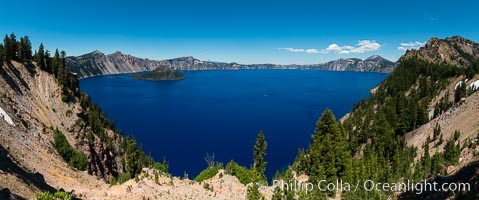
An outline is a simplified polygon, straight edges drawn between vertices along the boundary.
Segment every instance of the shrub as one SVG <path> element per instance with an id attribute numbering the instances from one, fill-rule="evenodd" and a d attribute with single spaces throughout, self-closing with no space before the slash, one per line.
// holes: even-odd
<path id="1" fill-rule="evenodd" d="M 214 177 L 218 172 L 221 169 L 223 169 L 223 165 L 222 163 L 218 163 L 213 167 L 209 167 L 204 170 L 197 176 L 196 176 L 194 180 L 200 182 L 207 179 Z"/>
<path id="2" fill-rule="evenodd" d="M 236 176 L 241 183 L 246 185 L 247 184 L 253 182 L 254 174 L 251 170 L 249 170 L 245 167 L 239 165 L 235 162 L 232 159 L 226 166 L 225 170 L 225 174 L 230 174 L 228 175 Z"/>
<path id="3" fill-rule="evenodd" d="M 57 151 L 62 157 L 70 166 L 78 169 L 83 171 L 88 169 L 88 160 L 86 155 L 82 152 L 78 151 L 71 146 L 68 142 L 66 138 L 62 133 L 62 132 L 55 128 L 54 133 L 55 131 L 54 141 L 54 145 Z"/>
<path id="4" fill-rule="evenodd" d="M 53 194 L 49 192 L 42 192 L 38 193 L 36 199 L 39 200 L 59 200 L 57 199 L 65 200 L 69 200 L 73 199 L 72 195 L 66 192 L 60 191 L 58 191 Z"/>
<path id="5" fill-rule="evenodd" d="M 71 117 L 73 113 L 72 110 L 67 110 L 65 114 L 67 118 L 68 117 Z"/>
<path id="6" fill-rule="evenodd" d="M 54 198 L 53 194 L 52 194 L 48 192 L 40 192 L 39 194 L 38 192 L 36 199 L 39 200 L 54 200 Z"/>
<path id="7" fill-rule="evenodd" d="M 58 199 L 66 200 L 70 200 L 72 199 L 72 195 L 66 192 L 61 191 L 57 191 L 54 195 L 55 198 Z"/>
<path id="8" fill-rule="evenodd" d="M 63 94 L 61 97 L 62 101 L 64 102 L 68 102 L 69 101 L 69 97 L 68 96 Z"/>
<path id="9" fill-rule="evenodd" d="M 90 132 L 89 131 L 86 135 L 86 137 L 89 143 L 89 145 L 93 145 L 95 140 L 95 139 L 92 133 Z"/>

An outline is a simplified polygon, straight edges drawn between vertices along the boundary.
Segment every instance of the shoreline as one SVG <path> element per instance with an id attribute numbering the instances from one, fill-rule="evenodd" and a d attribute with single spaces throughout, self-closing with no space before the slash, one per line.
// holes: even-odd
<path id="1" fill-rule="evenodd" d="M 385 74 L 389 74 L 392 72 L 387 72 L 367 71 L 363 71 L 343 70 L 345 71 L 337 70 L 331 70 L 311 69 L 287 68 L 281 69 L 277 68 L 278 69 L 202 69 L 178 70 L 174 69 L 177 71 L 187 72 L 192 71 L 237 71 L 258 70 L 294 70 L 315 71 L 319 71 L 340 72 L 347 72 L 366 73 L 372 73 Z M 122 72 L 114 73 L 102 74 L 79 77 L 77 73 L 77 77 L 79 81 L 84 79 L 97 77 L 102 76 L 114 75 L 129 74 L 133 74 L 145 72 L 150 72 L 155 70 L 153 69 L 154 70 L 149 70 L 130 72 Z"/>

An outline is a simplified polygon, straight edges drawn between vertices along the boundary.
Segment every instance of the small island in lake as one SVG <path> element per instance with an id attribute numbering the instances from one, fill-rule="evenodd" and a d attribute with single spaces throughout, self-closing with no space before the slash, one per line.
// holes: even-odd
<path id="1" fill-rule="evenodd" d="M 158 68 L 150 72 L 139 74 L 133 74 L 133 78 L 140 80 L 152 80 L 156 81 L 167 80 L 182 80 L 184 79 L 184 75 L 175 70 L 165 67 L 158 67 Z"/>

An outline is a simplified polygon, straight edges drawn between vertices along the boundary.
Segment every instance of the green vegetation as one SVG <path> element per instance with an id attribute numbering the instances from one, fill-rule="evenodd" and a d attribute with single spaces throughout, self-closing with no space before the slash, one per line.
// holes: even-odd
<path id="1" fill-rule="evenodd" d="M 3 66 L 3 64 L 6 60 L 5 48 L 4 48 L 3 44 L 0 44 L 0 66 Z"/>
<path id="2" fill-rule="evenodd" d="M 249 200 L 259 200 L 264 199 L 264 198 L 259 191 L 259 185 L 255 183 L 252 184 L 247 186 L 247 195 L 246 199 Z"/>
<path id="3" fill-rule="evenodd" d="M 117 177 L 113 177 L 111 181 L 110 182 L 110 186 L 116 185 L 118 184 L 122 184 L 127 181 L 131 179 L 131 173 L 130 175 L 127 171 L 127 173 L 121 174 Z"/>
<path id="4" fill-rule="evenodd" d="M 223 164 L 221 163 L 216 163 L 216 165 L 212 167 L 209 167 L 204 170 L 197 175 L 194 179 L 196 181 L 201 182 L 205 180 L 213 177 L 217 174 L 220 169 L 223 169 Z"/>
<path id="5" fill-rule="evenodd" d="M 453 106 L 453 102 L 449 101 L 449 91 L 447 90 L 444 97 L 441 98 L 439 102 L 435 104 L 434 110 L 434 114 L 433 117 L 435 118 L 437 117 L 443 113 L 448 110 Z"/>
<path id="6" fill-rule="evenodd" d="M 155 162 L 150 154 L 146 156 L 140 145 L 137 145 L 136 140 L 131 137 L 124 137 L 120 131 L 116 130 L 114 122 L 108 119 L 98 106 L 92 102 L 87 94 L 79 92 L 79 83 L 76 75 L 69 73 L 66 63 L 66 51 L 55 50 L 53 57 L 50 56 L 50 51 L 45 49 L 43 43 L 40 44 L 34 55 L 32 55 L 32 49 L 30 40 L 28 36 L 21 37 L 17 42 L 16 37 L 13 33 L 4 37 L 3 44 L 0 44 L 0 63 L 8 62 L 15 60 L 21 62 L 31 63 L 33 58 L 40 70 L 52 74 L 55 78 L 62 91 L 61 98 L 65 103 L 74 102 L 79 102 L 86 115 L 82 115 L 75 123 L 82 128 L 90 127 L 90 131 L 86 135 L 89 145 L 95 145 L 95 135 L 99 137 L 101 142 L 107 144 L 108 150 L 115 156 L 124 157 L 125 169 L 119 170 L 128 172 L 120 175 L 114 173 L 116 181 L 123 182 L 127 174 L 131 179 L 139 174 L 143 167 L 150 167 L 166 174 L 168 173 L 168 167 L 166 161 L 162 163 Z M 77 150 L 69 144 L 64 135 L 57 129 L 55 129 L 55 147 L 64 160 L 68 162 L 70 166 L 82 170 L 88 170 L 89 161 L 83 152 Z M 66 111 L 65 116 L 72 116 L 72 111 Z M 117 135 L 108 135 L 107 129 L 112 131 Z M 114 139 L 120 142 L 119 147 L 114 144 Z"/>
<path id="7" fill-rule="evenodd" d="M 455 131 L 453 138 L 452 138 L 446 142 L 446 144 L 444 147 L 444 161 L 449 165 L 451 165 L 456 163 L 459 161 L 459 157 L 461 152 L 461 148 L 459 142 L 460 131 Z"/>
<path id="8" fill-rule="evenodd" d="M 73 199 L 73 196 L 66 192 L 58 191 L 53 194 L 49 192 L 42 192 L 38 193 L 36 199 L 39 200 L 69 200 Z"/>
<path id="9" fill-rule="evenodd" d="M 9 37 L 9 35 L 5 35 L 3 42 L 3 45 L 0 45 L 0 63 L 3 64 L 3 62 L 8 61 L 20 59 L 31 59 L 32 55 L 32 48 L 30 40 L 28 36 L 21 37 L 19 41 L 17 41 L 15 33 L 11 33 Z"/>
<path id="10" fill-rule="evenodd" d="M 444 173 L 444 166 L 457 163 L 461 149 L 458 142 L 459 132 L 455 137 L 448 141 L 444 148 L 444 154 L 440 153 L 430 155 L 429 150 L 433 140 L 435 148 L 443 142 L 443 134 L 439 125 L 434 128 L 433 138 L 428 138 L 422 148 L 424 153 L 419 161 L 414 162 L 418 150 L 405 145 L 405 134 L 415 129 L 429 121 L 428 108 L 432 100 L 443 91 L 449 83 L 450 78 L 461 76 L 469 76 L 472 70 L 475 76 L 479 71 L 469 69 L 474 66 L 461 68 L 443 63 L 439 64 L 430 63 L 416 57 L 403 59 L 395 71 L 380 84 L 376 93 L 369 98 L 358 102 L 354 107 L 349 117 L 342 124 L 337 122 L 330 110 L 326 110 L 318 121 L 317 126 L 308 150 L 300 149 L 294 163 L 282 173 L 277 175 L 276 179 L 291 180 L 293 172 L 304 173 L 310 177 L 310 181 L 315 182 L 322 180 L 332 181 L 338 178 L 353 183 L 363 180 L 372 180 L 376 182 L 400 182 L 407 179 L 419 181 L 433 178 Z M 343 192 L 342 197 L 348 199 L 386 199 L 392 193 L 377 191 Z M 323 199 L 336 193 L 315 190 L 310 194 L 283 192 L 275 192 L 275 198 L 284 198 L 288 199 L 297 195 L 315 199 Z M 447 93 L 434 107 L 434 117 L 438 116 L 454 106 Z M 454 91 L 455 102 L 471 94 L 474 90 L 465 90 L 466 83 L 461 85 L 465 86 Z M 478 70 L 479 61 L 471 61 Z"/>
<path id="11" fill-rule="evenodd" d="M 235 162 L 232 160 L 229 162 L 228 162 L 225 168 L 225 174 L 230 174 L 228 175 L 236 176 L 241 183 L 246 185 L 247 184 L 253 182 L 254 178 L 254 173 L 250 170 L 245 167 L 239 165 Z"/>
<path id="12" fill-rule="evenodd" d="M 312 137 L 312 141 L 309 152 L 309 169 L 310 181 L 315 184 L 324 179 L 333 183 L 338 177 L 344 177 L 350 169 L 348 160 L 350 159 L 350 153 L 347 140 L 343 130 L 340 125 L 336 120 L 331 110 L 327 109 L 322 115 L 320 119 L 317 123 L 317 127 Z"/>
<path id="13" fill-rule="evenodd" d="M 254 157 L 253 164 L 253 171 L 256 173 L 254 174 L 258 177 L 255 177 L 256 181 L 255 182 L 261 181 L 265 181 L 267 180 L 265 174 L 264 175 L 266 168 L 267 163 L 264 157 L 265 157 L 267 148 L 267 143 L 265 140 L 264 134 L 261 130 L 258 134 L 256 142 L 253 149 L 253 159 Z"/>
<path id="14" fill-rule="evenodd" d="M 144 73 L 140 74 L 135 74 L 132 76 L 136 79 L 147 80 L 153 80 L 157 81 L 162 80 L 180 80 L 184 79 L 184 75 L 175 70 L 165 67 L 158 67 L 158 68 L 151 72 Z"/>
<path id="15" fill-rule="evenodd" d="M 78 151 L 71 146 L 68 142 L 68 141 L 61 131 L 57 130 L 59 129 L 54 129 L 54 145 L 57 151 L 62 157 L 70 166 L 83 171 L 88 169 L 88 160 L 86 156 L 83 152 Z"/>

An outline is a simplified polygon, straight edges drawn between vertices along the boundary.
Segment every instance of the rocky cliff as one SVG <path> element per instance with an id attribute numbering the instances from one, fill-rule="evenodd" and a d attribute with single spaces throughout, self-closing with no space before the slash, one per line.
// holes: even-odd
<path id="1" fill-rule="evenodd" d="M 396 66 L 396 63 L 390 61 L 378 55 L 374 55 L 364 60 L 353 58 L 341 59 L 332 61 L 322 64 L 313 65 L 309 65 L 303 66 L 305 68 L 322 70 L 341 71 L 346 71 L 369 72 L 376 72 L 389 73 L 393 71 Z"/>
<path id="2" fill-rule="evenodd" d="M 123 150 L 121 146 L 123 139 L 110 130 L 105 129 L 105 133 L 110 139 L 108 143 L 102 140 L 95 134 L 91 134 L 91 127 L 87 126 L 84 117 L 89 111 L 83 109 L 78 98 L 65 102 L 62 98 L 62 89 L 55 78 L 51 74 L 39 69 L 34 63 L 13 61 L 0 66 L 0 106 L 3 111 L 0 121 L 0 188 L 8 188 L 21 196 L 31 199 L 34 198 L 33 194 L 41 190 L 51 191 L 55 189 L 68 188 L 76 182 L 71 178 L 92 175 L 90 179 L 110 180 L 114 176 L 123 172 L 124 167 L 122 158 Z M 53 144 L 53 128 L 58 128 L 66 137 L 69 143 L 76 149 L 86 154 L 88 159 L 88 170 L 84 172 L 71 169 L 57 152 Z M 90 138 L 86 137 L 90 133 Z"/>
<path id="3" fill-rule="evenodd" d="M 455 36 L 443 39 L 433 38 L 428 41 L 425 46 L 417 50 L 408 50 L 405 54 L 401 59 L 413 57 L 418 57 L 427 61 L 435 63 L 447 63 L 456 66 L 463 67 L 472 66 L 473 62 L 479 60 L 479 44 L 477 43 L 459 36 Z"/>
<path id="4" fill-rule="evenodd" d="M 368 58 L 364 60 L 353 58 L 345 59 L 341 59 L 320 64 L 302 65 L 251 64 L 247 65 L 243 64 L 206 61 L 202 61 L 190 56 L 158 61 L 139 58 L 129 55 L 122 54 L 121 52 L 116 52 L 112 54 L 106 55 L 98 51 L 75 57 L 68 57 L 67 60 L 68 67 L 70 71 L 78 74 L 79 78 L 83 78 L 91 76 L 124 73 L 130 73 L 146 71 L 151 71 L 157 68 L 162 68 L 166 70 L 234 70 L 257 69 L 301 69 L 320 70 L 343 71 L 375 72 L 390 73 L 396 66 L 396 64 L 377 55 Z"/>

